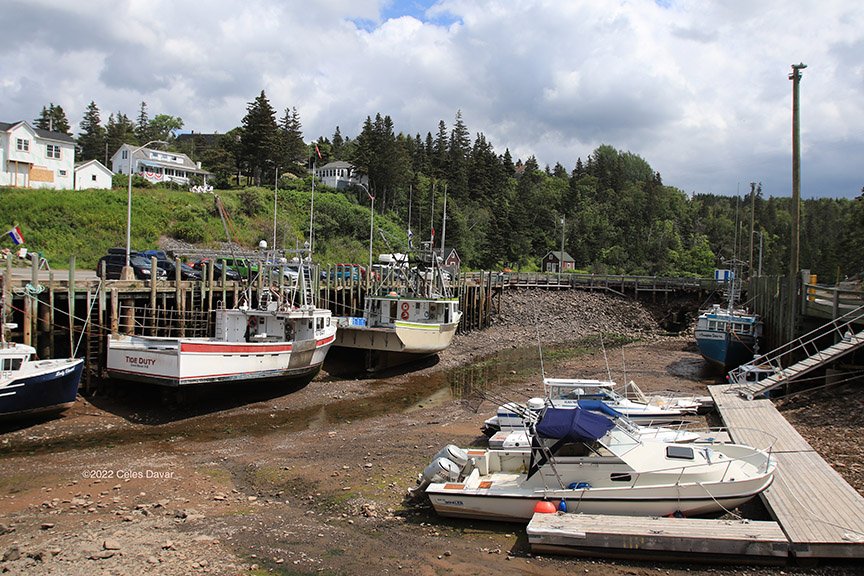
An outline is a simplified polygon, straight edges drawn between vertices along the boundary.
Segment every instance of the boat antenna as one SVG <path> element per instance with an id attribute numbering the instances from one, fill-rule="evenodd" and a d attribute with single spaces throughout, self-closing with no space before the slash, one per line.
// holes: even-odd
<path id="1" fill-rule="evenodd" d="M 612 381 L 612 377 L 607 354 L 603 337 L 603 333 L 601 331 L 600 335 L 601 345 L 603 352 L 607 373 L 607 377 L 610 382 Z"/>
<path id="2" fill-rule="evenodd" d="M 313 250 L 314 243 L 313 238 L 313 228 L 314 206 L 314 199 L 316 162 L 313 156 L 311 187 L 310 217 L 309 234 L 309 254 L 310 260 Z"/>
<path id="3" fill-rule="evenodd" d="M 624 354 L 624 347 L 623 342 L 621 347 L 622 365 L 623 373 L 624 389 L 624 393 L 625 397 L 627 396 L 628 384 L 625 355 Z"/>
<path id="4" fill-rule="evenodd" d="M 545 370 L 542 347 L 539 330 L 539 313 L 535 305 L 535 330 L 537 342 L 540 363 L 541 373 L 541 377 L 544 382 L 544 389 L 545 387 Z"/>

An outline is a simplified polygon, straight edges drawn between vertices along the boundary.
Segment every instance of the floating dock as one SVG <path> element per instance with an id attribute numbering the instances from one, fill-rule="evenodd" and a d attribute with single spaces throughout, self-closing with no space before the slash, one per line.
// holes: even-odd
<path id="1" fill-rule="evenodd" d="M 533 551 L 589 556 L 678 560 L 730 561 L 755 564 L 793 562 L 797 559 L 864 559 L 864 498 L 839 475 L 788 422 L 769 399 L 746 400 L 727 384 L 708 388 L 733 441 L 769 450 L 778 463 L 773 485 L 760 496 L 774 521 L 750 521 L 674 518 L 656 518 L 571 514 L 535 514 L 527 528 L 528 538 Z"/>

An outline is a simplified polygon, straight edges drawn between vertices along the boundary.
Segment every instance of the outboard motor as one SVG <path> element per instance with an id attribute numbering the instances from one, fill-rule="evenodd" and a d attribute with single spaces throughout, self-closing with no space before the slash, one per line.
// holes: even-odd
<path id="1" fill-rule="evenodd" d="M 456 464 L 459 468 L 460 473 L 468 462 L 469 458 L 466 452 L 457 446 L 450 444 L 441 449 L 434 457 L 433 461 L 439 458 L 445 458 Z"/>
<path id="2" fill-rule="evenodd" d="M 412 498 L 424 493 L 425 489 L 432 483 L 439 482 L 454 482 L 458 481 L 462 472 L 469 460 L 467 453 L 463 450 L 454 445 L 447 445 L 438 452 L 430 463 L 419 476 L 416 487 L 409 489 L 408 495 Z"/>

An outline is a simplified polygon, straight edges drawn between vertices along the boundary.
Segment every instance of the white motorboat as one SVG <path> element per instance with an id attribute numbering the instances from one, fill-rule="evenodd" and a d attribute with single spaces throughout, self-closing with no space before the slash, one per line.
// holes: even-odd
<path id="1" fill-rule="evenodd" d="M 539 501 L 549 501 L 568 512 L 598 514 L 658 516 L 678 514 L 686 516 L 714 514 L 733 509 L 754 497 L 771 485 L 776 464 L 769 452 L 743 445 L 708 443 L 678 444 L 637 438 L 605 416 L 575 407 L 568 409 L 547 408 L 532 433 L 530 450 L 518 448 L 461 449 L 451 445 L 442 450 L 425 470 L 415 493 L 422 492 L 428 496 L 437 513 L 443 516 L 522 522 L 530 520 Z"/>
<path id="2" fill-rule="evenodd" d="M 581 402 L 589 400 L 598 400 L 630 419 L 634 424 L 649 425 L 653 423 L 678 422 L 696 414 L 701 406 L 697 399 L 668 396 L 655 396 L 644 402 L 631 400 L 616 390 L 617 385 L 614 381 L 608 380 L 553 378 L 544 378 L 543 382 L 546 395 L 552 406 L 562 408 L 576 406 Z"/>
<path id="3" fill-rule="evenodd" d="M 0 365 L 3 369 L 0 373 L 0 417 L 16 416 L 58 411 L 68 408 L 75 402 L 83 370 L 83 358 L 48 359 L 40 360 L 35 359 L 36 350 L 31 346 L 23 344 L 6 342 L 4 338 L 0 345 Z"/>
<path id="4" fill-rule="evenodd" d="M 547 401 L 541 398 L 530 398 L 526 404 L 515 402 L 508 402 L 498 407 L 495 415 L 485 420 L 482 430 L 485 435 L 492 437 L 499 432 L 525 433 L 536 423 L 543 411 L 547 406 Z M 601 400 L 583 399 L 574 404 L 557 406 L 563 408 L 577 406 L 584 409 L 605 414 L 635 435 L 640 437 L 657 439 L 665 442 L 684 443 L 694 441 L 701 437 L 699 433 L 679 427 L 677 428 L 639 425 Z M 551 400 L 548 405 L 553 406 Z"/>

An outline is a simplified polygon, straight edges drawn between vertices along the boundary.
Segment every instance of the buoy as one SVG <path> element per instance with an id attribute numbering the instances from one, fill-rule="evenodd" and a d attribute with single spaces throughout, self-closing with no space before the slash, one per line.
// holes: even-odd
<path id="1" fill-rule="evenodd" d="M 558 506 L 558 511 L 563 512 L 567 512 L 567 506 L 566 501 L 562 498 L 559 503 Z"/>
<path id="2" fill-rule="evenodd" d="M 556 513 L 556 509 L 555 505 L 551 502 L 545 500 L 541 500 L 536 503 L 534 510 L 535 513 Z"/>

